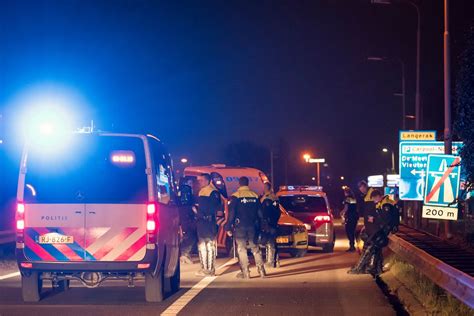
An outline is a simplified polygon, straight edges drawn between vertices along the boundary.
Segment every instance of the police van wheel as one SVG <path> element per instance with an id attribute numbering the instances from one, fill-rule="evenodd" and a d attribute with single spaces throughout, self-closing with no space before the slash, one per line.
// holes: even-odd
<path id="1" fill-rule="evenodd" d="M 36 302 L 40 301 L 40 297 L 42 286 L 42 281 L 39 277 L 39 273 L 35 271 L 31 271 L 28 275 L 22 274 L 21 278 L 22 286 L 22 296 L 24 302 Z"/>
<path id="2" fill-rule="evenodd" d="M 177 265 L 177 266 L 174 274 L 169 278 L 167 278 L 165 283 L 166 285 L 165 289 L 167 292 L 176 293 L 180 288 L 180 264 L 179 259 Z"/>
<path id="3" fill-rule="evenodd" d="M 145 278 L 145 298 L 147 302 L 160 302 L 164 300 L 164 280 L 163 269 L 159 269 L 161 270 L 155 275 L 151 273 L 146 273 Z"/>

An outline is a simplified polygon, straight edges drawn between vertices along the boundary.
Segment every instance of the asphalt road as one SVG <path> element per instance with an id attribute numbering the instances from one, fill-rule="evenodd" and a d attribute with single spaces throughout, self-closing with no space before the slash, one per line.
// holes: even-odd
<path id="1" fill-rule="evenodd" d="M 357 254 L 343 252 L 347 247 L 347 242 L 343 237 L 342 231 L 339 227 L 335 253 L 327 254 L 313 248 L 304 258 L 291 258 L 283 256 L 280 268 L 269 271 L 269 276 L 265 279 L 258 278 L 255 266 L 251 267 L 252 279 L 245 282 L 235 278 L 239 268 L 227 258 L 218 258 L 218 266 L 228 264 L 219 270 L 217 278 L 207 278 L 195 277 L 194 273 L 198 268 L 198 264 L 182 266 L 182 289 L 161 303 L 152 304 L 144 302 L 144 292 L 143 283 L 137 283 L 135 288 L 128 288 L 124 282 L 109 282 L 96 289 L 83 288 L 79 283 L 73 283 L 72 288 L 66 292 L 56 293 L 47 288 L 43 300 L 36 304 L 27 304 L 22 302 L 19 275 L 2 279 L 7 274 L 14 272 L 13 264 L 3 264 L 0 268 L 0 315 L 118 315 L 158 315 L 164 313 L 170 315 L 206 315 L 368 315 L 396 315 L 394 310 L 371 277 L 366 275 L 349 275 L 345 272 L 358 258 Z"/>

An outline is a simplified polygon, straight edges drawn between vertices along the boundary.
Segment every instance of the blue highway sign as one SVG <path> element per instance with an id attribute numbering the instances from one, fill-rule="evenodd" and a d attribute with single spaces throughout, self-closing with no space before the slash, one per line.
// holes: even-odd
<path id="1" fill-rule="evenodd" d="M 422 202 L 425 185 L 426 170 L 428 163 L 428 155 L 433 154 L 444 154 L 444 143 L 439 141 L 400 141 L 399 162 L 400 177 L 399 188 L 399 195 L 401 200 L 418 200 Z M 458 155 L 463 142 L 453 142 L 453 154 Z"/>

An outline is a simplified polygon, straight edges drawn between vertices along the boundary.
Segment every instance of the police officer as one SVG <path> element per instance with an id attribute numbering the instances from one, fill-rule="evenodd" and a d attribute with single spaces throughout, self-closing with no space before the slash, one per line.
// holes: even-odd
<path id="1" fill-rule="evenodd" d="M 374 220 L 374 226 L 377 227 L 374 233 L 369 236 L 366 242 L 367 246 L 357 265 L 347 272 L 351 274 L 370 273 L 375 277 L 379 275 L 383 272 L 383 258 L 382 253 L 383 247 L 388 246 L 388 235 L 393 232 L 396 232 L 399 222 L 399 216 L 397 208 L 395 206 L 396 202 L 392 200 L 387 196 L 383 196 L 381 192 L 377 190 L 373 190 L 371 197 L 375 205 L 376 213 Z"/>
<path id="2" fill-rule="evenodd" d="M 261 221 L 260 225 L 261 243 L 265 246 L 266 252 L 266 259 L 265 268 L 273 268 L 276 266 L 277 258 L 277 250 L 276 239 L 279 219 L 281 214 L 279 206 L 278 200 L 273 191 L 272 186 L 268 181 L 264 185 L 264 193 L 260 200 L 261 205 L 260 214 Z"/>
<path id="3" fill-rule="evenodd" d="M 229 236 L 234 235 L 236 240 L 239 260 L 241 271 L 236 277 L 246 279 L 250 279 L 249 263 L 247 251 L 247 243 L 249 246 L 255 259 L 258 271 L 261 277 L 265 277 L 266 275 L 264 264 L 261 252 L 256 242 L 257 229 L 260 204 L 258 194 L 249 189 L 249 180 L 246 176 L 239 178 L 239 189 L 231 196 L 229 208 L 229 217 L 227 222 L 225 228 Z"/>
<path id="4" fill-rule="evenodd" d="M 367 246 L 366 244 L 367 238 L 371 235 L 377 230 L 374 223 L 376 215 L 375 206 L 371 198 L 371 193 L 373 192 L 373 188 L 369 188 L 367 182 L 361 180 L 358 184 L 359 194 L 357 198 L 358 214 L 364 218 L 364 226 L 361 232 L 360 236 L 364 243 L 364 251 Z"/>
<path id="5" fill-rule="evenodd" d="M 191 253 L 195 244 L 197 243 L 196 226 L 196 221 L 195 214 L 192 208 L 194 204 L 194 198 L 192 189 L 193 185 L 192 179 L 188 178 L 187 179 L 183 179 L 178 192 L 180 200 L 180 205 L 179 210 L 181 229 L 181 255 L 180 262 L 186 264 L 192 264 Z"/>
<path id="6" fill-rule="evenodd" d="M 355 233 L 359 217 L 357 210 L 357 203 L 353 192 L 349 187 L 345 186 L 343 189 L 345 198 L 343 203 L 344 205 L 343 213 L 344 215 L 345 229 L 347 237 L 349 241 L 349 248 L 347 252 L 355 252 Z"/>
<path id="7" fill-rule="evenodd" d="M 211 178 L 209 174 L 201 174 L 198 178 L 199 183 L 201 188 L 198 195 L 197 204 L 194 209 L 196 213 L 196 224 L 198 239 L 198 249 L 201 265 L 201 269 L 195 274 L 198 276 L 211 276 L 215 275 L 215 263 L 217 252 L 216 236 L 217 232 L 216 213 L 220 206 L 221 199 L 218 190 L 211 183 Z"/>

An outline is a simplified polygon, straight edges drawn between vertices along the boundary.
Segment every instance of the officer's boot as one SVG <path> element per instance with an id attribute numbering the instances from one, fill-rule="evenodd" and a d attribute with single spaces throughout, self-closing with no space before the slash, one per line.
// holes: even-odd
<path id="1" fill-rule="evenodd" d="M 260 278 L 265 278 L 267 276 L 264 265 L 259 265 L 261 266 L 257 266 L 257 269 L 260 276 Z"/>
<path id="2" fill-rule="evenodd" d="M 207 274 L 210 276 L 215 276 L 215 270 L 216 250 L 215 242 L 211 241 L 207 243 L 208 266 Z"/>
<path id="3" fill-rule="evenodd" d="M 250 279 L 250 272 L 248 268 L 246 269 L 241 268 L 241 272 L 239 272 L 236 276 L 237 278 L 242 279 Z"/>
<path id="4" fill-rule="evenodd" d="M 375 278 L 379 276 L 379 275 L 383 273 L 383 258 L 382 254 L 381 249 L 377 249 L 374 254 L 373 259 L 373 264 L 371 269 L 370 270 L 370 274 Z"/>
<path id="5" fill-rule="evenodd" d="M 274 268 L 275 266 L 275 251 L 274 246 L 269 243 L 267 243 L 266 246 L 266 259 L 265 268 Z"/>
<path id="6" fill-rule="evenodd" d="M 198 245 L 198 250 L 200 261 L 201 268 L 194 274 L 197 276 L 204 276 L 206 275 L 205 272 L 207 269 L 207 264 L 206 243 L 204 242 L 199 242 Z"/>
<path id="7" fill-rule="evenodd" d="M 359 260 L 357 265 L 350 269 L 347 273 L 352 274 L 359 274 L 368 273 L 366 272 L 369 262 L 373 255 L 373 246 L 371 245 L 367 247 L 367 248 L 363 253 Z"/>

